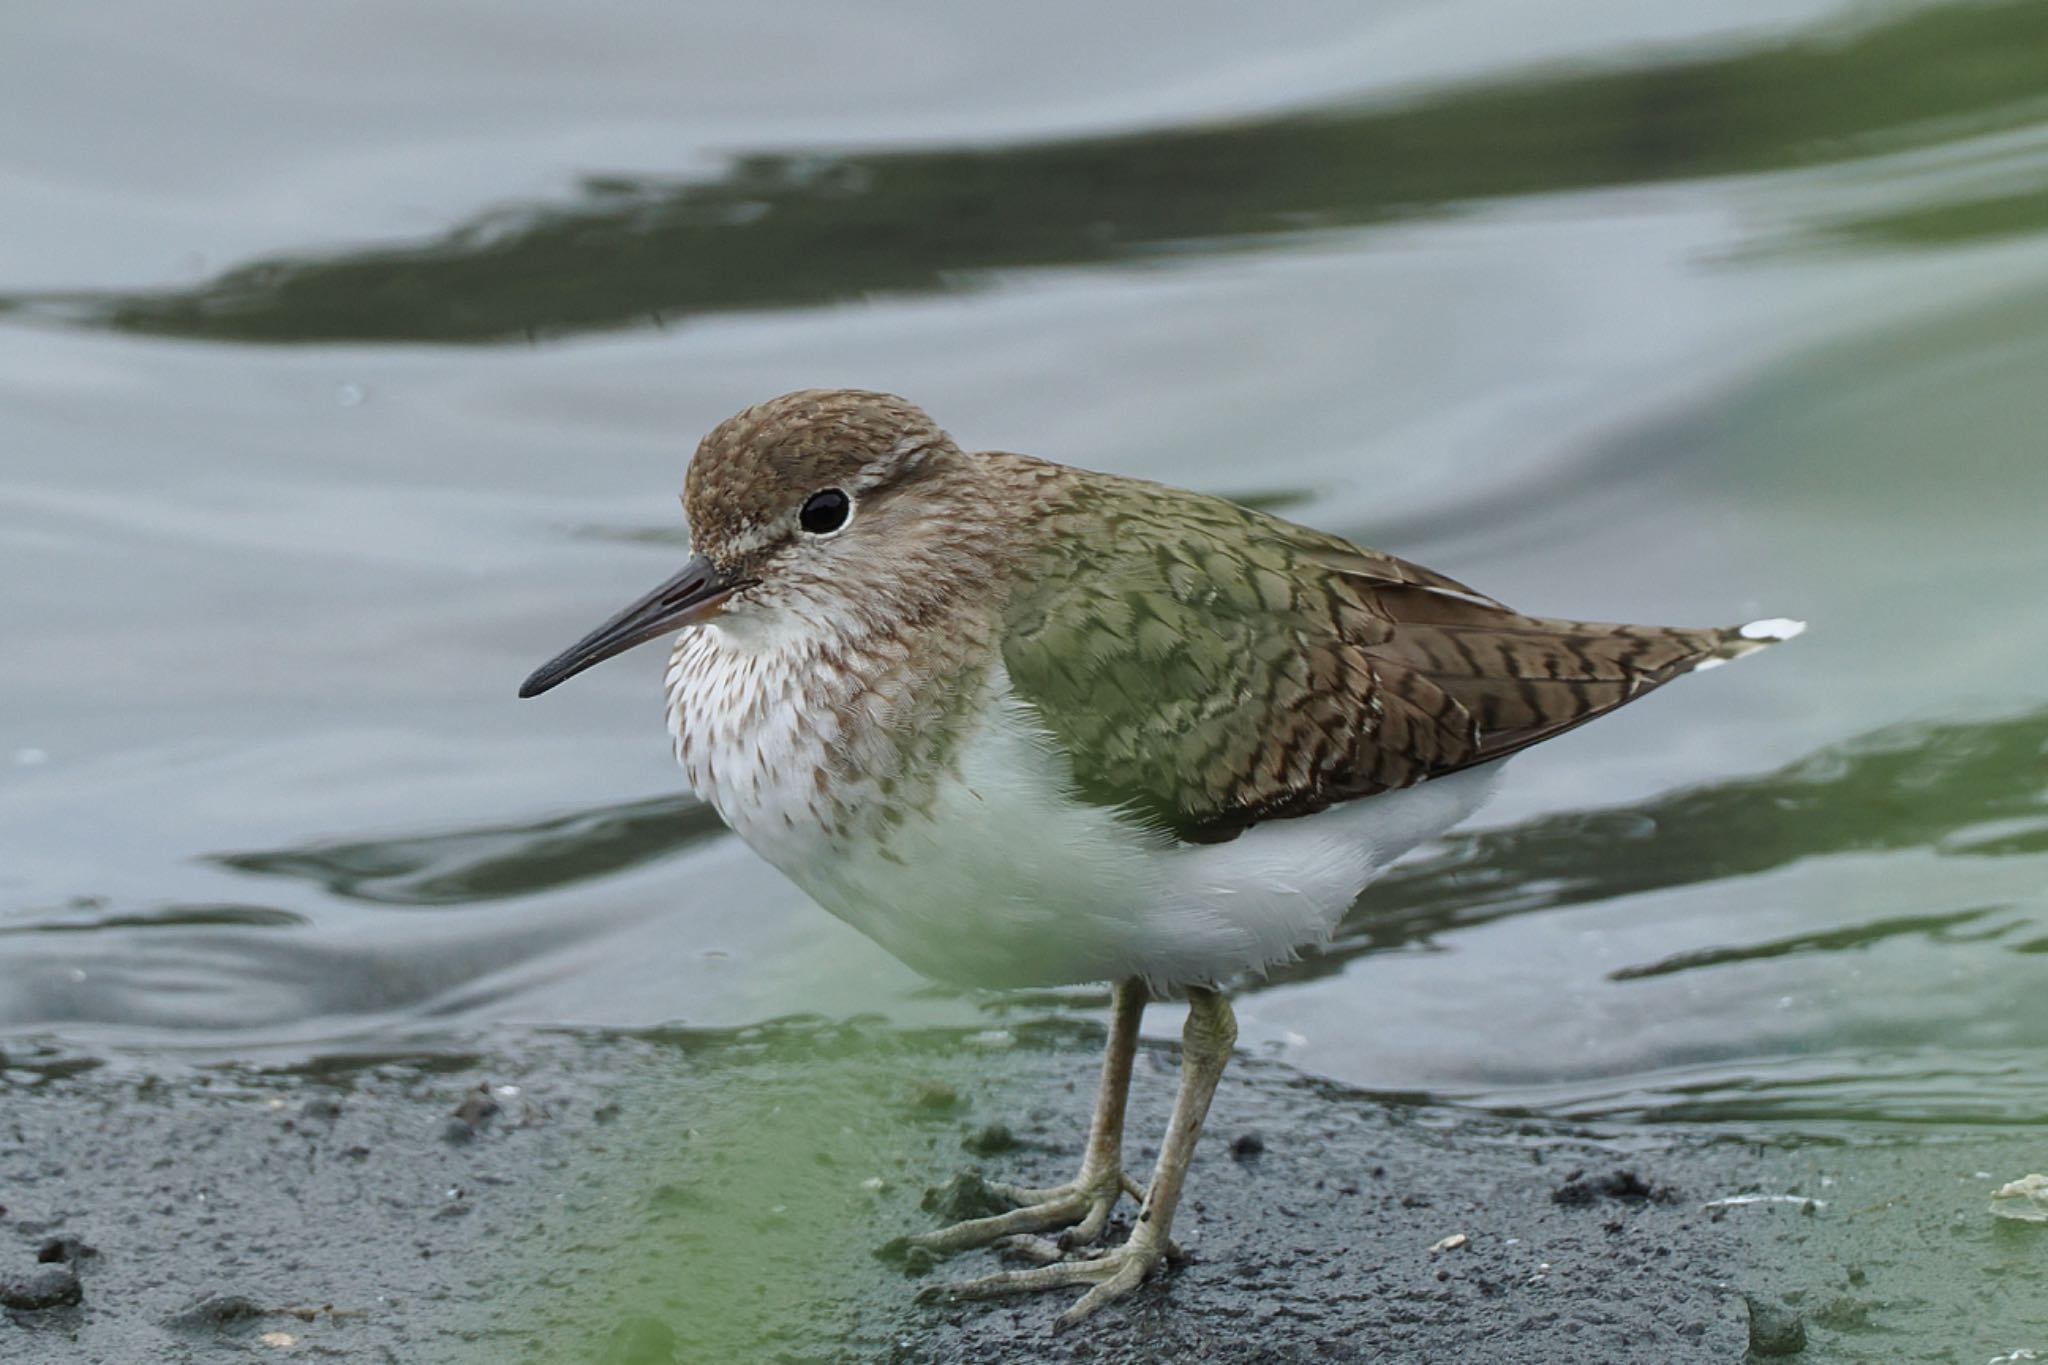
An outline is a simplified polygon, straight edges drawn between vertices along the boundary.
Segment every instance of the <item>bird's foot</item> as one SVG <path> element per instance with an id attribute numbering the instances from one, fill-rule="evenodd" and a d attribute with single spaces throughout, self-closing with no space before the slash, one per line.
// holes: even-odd
<path id="1" fill-rule="evenodd" d="M 1090 1286 L 1087 1293 L 1053 1323 L 1056 1332 L 1076 1325 L 1105 1305 L 1134 1291 L 1152 1270 L 1166 1262 L 1171 1245 L 1142 1225 L 1122 1246 L 1080 1258 L 1030 1269 L 1001 1272 L 972 1280 L 931 1287 L 917 1295 L 920 1302 L 956 1301 L 987 1298 L 1083 1285 Z"/>
<path id="2" fill-rule="evenodd" d="M 1020 1249 L 1044 1259 L 1093 1243 L 1099 1237 L 1118 1199 L 1125 1193 L 1142 1202 L 1144 1192 L 1121 1170 L 1083 1171 L 1074 1181 L 1048 1188 L 1029 1188 L 991 1182 L 984 1188 L 996 1199 L 1014 1206 L 1003 1213 L 961 1221 L 940 1230 L 903 1239 L 903 1247 L 943 1256 L 1013 1238 Z M 1064 1229 L 1057 1239 L 1048 1240 L 1034 1235 L 1054 1229 Z"/>

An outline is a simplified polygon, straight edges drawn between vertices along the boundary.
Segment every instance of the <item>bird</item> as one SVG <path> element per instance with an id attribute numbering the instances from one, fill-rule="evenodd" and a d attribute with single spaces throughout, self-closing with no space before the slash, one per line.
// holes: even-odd
<path id="1" fill-rule="evenodd" d="M 1442 573 L 1216 496 L 1013 453 L 965 451 L 918 406 L 886 392 L 811 388 L 750 406 L 709 431 L 687 467 L 683 500 L 693 554 L 679 572 L 530 674 L 518 694 L 530 698 L 639 643 L 673 638 L 663 684 L 669 735 L 689 785 L 751 849 L 824 907 L 922 974 L 977 989 L 1111 982 L 1109 1029 L 1093 1112 L 1074 1178 L 1049 1188 L 991 1185 L 1008 1210 L 906 1239 L 928 1259 L 1002 1241 L 1044 1263 L 944 1286 L 937 1294 L 959 1300 L 1061 1288 L 1085 1291 L 1054 1323 L 1069 1328 L 1134 1290 L 1178 1252 L 1170 1233 L 1202 1127 L 1237 1038 L 1230 986 L 1325 942 L 1377 872 L 1470 815 L 1494 789 L 1503 759 L 1608 713 L 1674 679 L 1798 635 L 1804 623 L 1781 619 L 1697 630 L 1527 616 Z M 1143 1010 L 1151 999 L 1186 997 L 1178 1093 L 1148 1182 L 1123 1167 L 1124 1122 Z M 1126 1194 L 1139 1206 L 1121 1244 L 1099 1246 Z"/>

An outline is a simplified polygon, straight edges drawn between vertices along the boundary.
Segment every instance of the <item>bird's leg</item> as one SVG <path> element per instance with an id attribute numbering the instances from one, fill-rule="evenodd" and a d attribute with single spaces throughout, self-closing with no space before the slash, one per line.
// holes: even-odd
<path id="1" fill-rule="evenodd" d="M 979 1298 L 1084 1284 L 1092 1288 L 1055 1323 L 1056 1331 L 1077 1324 L 1104 1304 L 1131 1292 L 1168 1254 L 1170 1229 L 1188 1169 L 1206 1114 L 1236 1039 L 1234 1013 L 1219 991 L 1192 987 L 1183 1045 L 1181 1086 L 1150 1185 L 1133 1231 L 1123 1246 L 1091 1257 L 1027 1270 L 1005 1272 L 927 1292 L 933 1297 Z"/>
<path id="2" fill-rule="evenodd" d="M 1141 1018 L 1148 997 L 1143 978 L 1132 978 L 1113 986 L 1111 1023 L 1096 1102 L 1080 1171 L 1072 1181 L 1044 1189 L 991 1183 L 991 1192 L 1017 1206 L 1006 1213 L 963 1222 L 909 1239 L 908 1245 L 945 1255 L 1011 1237 L 1023 1237 L 1057 1228 L 1067 1228 L 1057 1244 L 1042 1243 L 1052 1253 L 1095 1241 L 1123 1192 L 1142 1199 L 1143 1194 L 1123 1172 L 1121 1158 L 1124 1122 Z"/>

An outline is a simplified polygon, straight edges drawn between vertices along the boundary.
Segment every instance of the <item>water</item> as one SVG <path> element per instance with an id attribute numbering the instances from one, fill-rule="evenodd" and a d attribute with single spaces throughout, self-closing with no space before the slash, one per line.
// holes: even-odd
<path id="1" fill-rule="evenodd" d="M 934 989 L 808 904 L 681 796 L 659 721 L 656 651 L 605 667 L 539 703 L 512 696 L 527 670 L 676 566 L 685 537 L 671 497 L 697 434 L 744 403 L 799 385 L 866 384 L 912 395 L 969 445 L 1009 447 L 1252 499 L 1443 569 L 1536 612 L 1694 623 L 1799 615 L 1810 635 L 1521 756 L 1483 817 L 1388 878 L 1333 947 L 1243 995 L 1244 1045 L 1353 1084 L 1556 1115 L 1705 1119 L 1852 1136 L 1904 1123 L 2009 1124 L 2048 1114 L 2048 647 L 2040 598 L 2048 577 L 2048 9 L 2032 5 L 1474 3 L 1395 7 L 785 7 L 774 22 L 654 5 L 614 5 L 601 25 L 538 5 L 462 14 L 379 3 L 319 14 L 220 2 L 175 24 L 140 4 L 19 12 L 0 53 L 0 156 L 0 990 L 0 1038 L 109 1059 L 280 1059 L 420 1047 L 536 1024 L 742 1026 L 797 1012 L 964 1025 L 1099 1011 L 1093 992 L 988 999 Z"/>

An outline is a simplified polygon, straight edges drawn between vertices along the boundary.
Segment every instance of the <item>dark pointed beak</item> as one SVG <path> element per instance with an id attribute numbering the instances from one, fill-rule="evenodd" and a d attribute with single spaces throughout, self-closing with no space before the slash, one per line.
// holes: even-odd
<path id="1" fill-rule="evenodd" d="M 750 583 L 721 571 L 704 555 L 694 556 L 681 572 L 624 610 L 535 671 L 521 686 L 518 694 L 522 699 L 539 695 L 580 672 L 638 644 L 715 616 L 732 594 Z"/>

